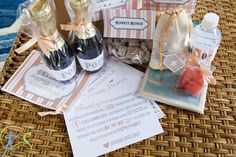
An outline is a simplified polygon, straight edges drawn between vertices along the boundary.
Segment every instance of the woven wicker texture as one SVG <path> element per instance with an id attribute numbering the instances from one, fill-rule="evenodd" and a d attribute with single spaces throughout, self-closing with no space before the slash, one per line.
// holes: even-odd
<path id="1" fill-rule="evenodd" d="M 218 82 L 216 86 L 210 86 L 208 92 L 205 110 L 205 115 L 201 115 L 164 105 L 160 105 L 167 116 L 160 121 L 165 131 L 164 134 L 154 137 L 148 139 L 108 154 L 104 156 L 129 157 L 133 157 L 176 156 L 182 157 L 191 156 L 226 157 L 236 156 L 236 0 L 198 0 L 197 8 L 193 20 L 200 21 L 206 12 L 214 11 L 221 16 L 220 26 L 223 36 L 223 41 L 214 62 L 217 69 L 214 74 Z M 41 157 L 56 156 L 56 157 L 73 156 L 71 151 L 70 144 L 63 117 L 62 115 L 56 116 L 39 117 L 36 112 L 47 111 L 42 108 L 5 93 L 1 91 L 0 96 L 0 130 L 9 125 L 13 125 L 22 127 L 22 129 L 13 129 L 13 131 L 23 134 L 31 130 L 32 134 L 28 139 L 33 146 L 31 151 L 27 145 L 15 149 L 14 156 Z M 15 54 L 13 50 L 29 39 L 27 37 L 19 34 L 4 69 L 1 81 L 1 87 L 7 81 L 24 60 L 31 50 L 20 56 Z M 0 154 L 4 151 L 0 144 Z M 14 155 L 8 153 L 8 157 Z"/>

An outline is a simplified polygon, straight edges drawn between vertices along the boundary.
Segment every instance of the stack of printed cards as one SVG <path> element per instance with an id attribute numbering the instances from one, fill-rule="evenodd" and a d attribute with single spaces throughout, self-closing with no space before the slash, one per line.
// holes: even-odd
<path id="1" fill-rule="evenodd" d="M 42 62 L 38 52 L 34 51 L 19 68 L 12 77 L 5 85 L 2 89 L 3 90 L 31 102 L 44 107 L 59 111 L 64 113 L 65 120 L 73 151 L 74 156 L 79 157 L 92 157 L 101 155 L 126 146 L 142 140 L 159 134 L 163 132 L 159 119 L 165 115 L 154 101 L 143 98 L 136 95 L 139 84 L 144 74 L 141 72 L 125 64 L 113 60 L 109 60 L 104 68 L 98 73 L 89 75 L 82 72 L 72 80 L 65 82 L 58 82 L 47 72 L 46 67 Z"/>
<path id="2" fill-rule="evenodd" d="M 178 78 L 178 73 L 172 73 L 171 71 L 167 70 L 161 71 L 148 68 L 141 84 L 137 93 L 141 96 L 151 99 L 173 106 L 181 108 L 199 113 L 203 114 L 204 112 L 205 103 L 207 91 L 208 86 L 205 86 L 202 92 L 197 96 L 193 96 L 186 94 L 180 92 L 174 88 Z"/>

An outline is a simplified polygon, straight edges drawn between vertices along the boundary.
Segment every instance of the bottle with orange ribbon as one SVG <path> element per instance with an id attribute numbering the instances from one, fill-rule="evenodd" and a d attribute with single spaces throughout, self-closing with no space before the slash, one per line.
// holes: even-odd
<path id="1" fill-rule="evenodd" d="M 62 30 L 70 31 L 69 37 L 69 41 L 75 53 L 77 60 L 79 63 L 82 69 L 90 73 L 94 73 L 99 71 L 103 66 L 105 62 L 106 50 L 104 42 L 100 32 L 92 23 L 93 12 L 94 10 L 93 5 L 94 7 L 94 2 L 91 0 L 65 0 L 65 5 L 70 17 L 72 22 L 66 25 L 61 25 Z"/>
<path id="2" fill-rule="evenodd" d="M 190 39 L 190 44 L 191 52 L 187 58 L 187 63 L 177 82 L 177 86 L 179 90 L 183 91 L 193 96 L 199 95 L 207 84 L 208 83 L 215 85 L 216 84 L 216 80 L 212 74 L 214 68 L 212 65 L 212 61 L 213 61 L 221 41 L 221 32 L 217 27 L 219 20 L 219 16 L 214 13 L 207 13 L 204 18 L 201 24 L 194 28 L 191 34 Z"/>
<path id="3" fill-rule="evenodd" d="M 75 76 L 76 72 L 76 63 L 75 58 L 72 51 L 65 41 L 62 36 L 58 31 L 56 27 L 55 5 L 53 0 L 31 0 L 27 1 L 19 6 L 20 18 L 22 22 L 21 27 L 21 31 L 33 38 L 24 45 L 15 51 L 21 53 L 30 48 L 33 44 L 37 43 L 42 51 L 41 52 L 42 57 L 48 67 L 47 72 L 57 80 L 61 81 L 65 81 L 69 80 Z"/>

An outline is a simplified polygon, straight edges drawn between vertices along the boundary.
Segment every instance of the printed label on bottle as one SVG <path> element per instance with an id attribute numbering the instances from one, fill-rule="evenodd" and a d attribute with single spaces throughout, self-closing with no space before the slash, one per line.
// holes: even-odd
<path id="1" fill-rule="evenodd" d="M 193 47 L 192 52 L 197 52 L 199 56 L 199 58 L 203 64 L 204 65 L 206 66 L 211 65 L 212 61 L 213 61 L 217 51 L 218 47 L 211 49 L 206 50 L 208 49 L 203 50 L 205 49 L 194 48 Z"/>
<path id="2" fill-rule="evenodd" d="M 87 59 L 89 60 L 78 58 L 80 57 L 77 57 L 82 68 L 83 69 L 87 71 L 91 71 L 90 72 L 98 70 L 103 66 L 104 62 L 104 52 L 102 52 L 99 56 L 93 59 Z"/>
<path id="3" fill-rule="evenodd" d="M 48 72 L 57 80 L 61 81 L 65 81 L 71 79 L 76 73 L 76 63 L 74 59 L 73 61 L 70 66 L 69 66 L 66 68 L 62 70 L 54 70 L 48 69 Z"/>

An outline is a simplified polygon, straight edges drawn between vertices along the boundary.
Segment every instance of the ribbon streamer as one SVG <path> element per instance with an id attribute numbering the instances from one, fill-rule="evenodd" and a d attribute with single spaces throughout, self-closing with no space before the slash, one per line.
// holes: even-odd
<path id="1" fill-rule="evenodd" d="M 52 36 L 45 37 L 38 35 L 40 36 L 36 36 L 31 39 L 26 43 L 19 48 L 15 50 L 18 54 L 20 54 L 28 49 L 35 44 L 38 43 L 39 46 L 45 55 L 49 58 L 50 58 L 50 54 L 49 49 L 53 49 L 54 48 L 54 44 L 53 41 L 57 38 L 59 34 L 58 31 L 55 31 Z"/>
<path id="2" fill-rule="evenodd" d="M 60 110 L 46 112 L 38 112 L 38 115 L 42 117 L 49 115 L 54 115 L 63 114 L 63 112 L 59 109 Z"/>
<path id="3" fill-rule="evenodd" d="M 204 75 L 208 83 L 213 84 L 211 85 L 216 85 L 216 80 L 212 74 L 212 71 L 214 71 L 214 67 L 213 70 L 211 70 L 205 67 L 200 64 L 199 53 L 196 51 L 193 52 L 193 53 L 188 56 L 188 60 L 189 64 L 193 65 L 194 66 L 199 66 L 200 68 L 200 69 Z"/>

